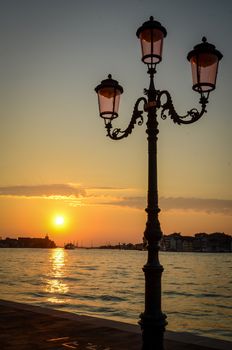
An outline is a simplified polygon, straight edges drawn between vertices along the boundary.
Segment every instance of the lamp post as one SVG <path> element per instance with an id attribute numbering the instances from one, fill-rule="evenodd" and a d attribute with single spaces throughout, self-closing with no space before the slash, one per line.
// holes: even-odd
<path id="1" fill-rule="evenodd" d="M 158 204 L 157 167 L 157 153 L 158 125 L 157 116 L 165 119 L 169 116 L 177 125 L 190 124 L 195 122 L 202 117 L 205 112 L 210 92 L 215 89 L 218 66 L 219 62 L 223 56 L 213 45 L 208 43 L 204 36 L 202 42 L 194 47 L 194 49 L 186 57 L 191 62 L 193 82 L 193 90 L 200 94 L 200 101 L 201 108 L 199 112 L 195 107 L 182 116 L 178 115 L 175 109 L 169 92 L 166 90 L 161 91 L 156 89 L 154 83 L 154 76 L 156 72 L 156 65 L 161 62 L 162 56 L 163 38 L 167 36 L 167 31 L 161 24 L 150 17 L 137 31 L 136 35 L 140 39 L 142 52 L 142 60 L 147 66 L 150 79 L 149 88 L 144 90 L 145 97 L 141 97 L 136 101 L 130 122 L 127 128 L 124 130 L 112 127 L 112 120 L 118 117 L 118 112 L 120 96 L 123 92 L 122 86 L 110 75 L 95 88 L 98 98 L 100 115 L 104 120 L 107 132 L 107 136 L 114 140 L 119 140 L 128 136 L 132 131 L 136 124 L 142 125 L 144 120 L 143 115 L 144 110 L 147 114 L 146 131 L 148 138 L 148 185 L 147 206 L 146 210 L 147 214 L 147 220 L 144 234 L 147 244 L 148 258 L 146 263 L 143 268 L 145 279 L 145 311 L 141 313 L 139 323 L 141 327 L 143 344 L 142 350 L 163 350 L 163 338 L 165 327 L 167 323 L 166 316 L 162 311 L 161 304 L 161 279 L 163 268 L 159 261 L 159 242 L 162 237 L 162 233 L 158 217 L 160 210 Z M 141 104 L 143 108 L 138 108 Z"/>

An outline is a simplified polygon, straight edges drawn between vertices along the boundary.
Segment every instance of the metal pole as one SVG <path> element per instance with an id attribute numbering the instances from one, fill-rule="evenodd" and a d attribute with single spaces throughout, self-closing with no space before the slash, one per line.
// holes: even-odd
<path id="1" fill-rule="evenodd" d="M 148 185 L 147 206 L 146 210 L 147 214 L 147 221 L 144 236 L 147 242 L 148 256 L 147 262 L 144 266 L 143 269 L 145 276 L 145 310 L 140 316 L 140 323 L 142 331 L 142 335 L 143 343 L 142 350 L 163 350 L 163 335 L 165 330 L 166 320 L 166 315 L 163 314 L 161 308 L 161 279 L 163 268 L 159 261 L 158 250 L 159 252 L 159 242 L 162 236 L 158 215 L 160 210 L 158 206 L 157 170 L 157 146 L 158 132 L 159 134 L 156 110 L 156 93 L 153 79 L 155 71 L 150 69 L 150 86 L 148 92 L 148 104 L 147 108 L 148 112 L 147 129 L 146 131 L 148 135 Z"/>

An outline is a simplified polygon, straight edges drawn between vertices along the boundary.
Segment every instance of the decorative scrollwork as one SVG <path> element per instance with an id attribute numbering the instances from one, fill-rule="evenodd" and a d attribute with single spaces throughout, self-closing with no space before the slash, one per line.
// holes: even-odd
<path id="1" fill-rule="evenodd" d="M 169 115 L 171 119 L 172 119 L 174 123 L 181 124 L 190 124 L 195 122 L 201 118 L 206 111 L 206 105 L 208 102 L 208 96 L 206 97 L 202 95 L 200 99 L 201 108 L 201 112 L 194 108 L 188 111 L 186 115 L 182 116 L 178 115 L 173 105 L 173 103 L 170 95 L 168 91 L 161 91 L 158 96 L 158 100 L 157 103 L 161 111 L 160 115 L 163 120 L 165 120 Z M 166 102 L 162 103 L 162 99 L 161 101 L 162 96 L 166 96 Z"/>
<path id="2" fill-rule="evenodd" d="M 105 126 L 107 130 L 107 136 L 114 140 L 119 140 L 124 138 L 128 136 L 132 131 L 137 122 L 140 127 L 143 123 L 143 110 L 139 110 L 139 103 L 143 101 L 145 106 L 147 102 L 146 98 L 142 97 L 136 101 L 133 112 L 131 120 L 128 126 L 125 130 L 121 130 L 120 128 L 114 128 L 111 132 L 112 126 L 112 125 L 111 121 L 107 122 L 106 122 Z"/>

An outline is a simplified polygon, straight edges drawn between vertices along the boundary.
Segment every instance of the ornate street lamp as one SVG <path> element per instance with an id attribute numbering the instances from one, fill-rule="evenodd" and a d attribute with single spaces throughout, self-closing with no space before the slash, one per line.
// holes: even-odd
<path id="1" fill-rule="evenodd" d="M 162 236 L 158 215 L 160 211 L 158 204 L 157 171 L 157 154 L 158 124 L 157 117 L 159 116 L 163 119 L 170 117 L 174 123 L 181 124 L 190 124 L 195 122 L 202 117 L 206 110 L 206 106 L 210 92 L 215 89 L 218 65 L 223 55 L 216 49 L 214 45 L 209 44 L 204 37 L 201 44 L 195 46 L 193 50 L 188 54 L 187 59 L 191 62 L 193 81 L 193 90 L 200 94 L 200 99 L 201 111 L 194 108 L 190 110 L 183 116 L 178 115 L 174 108 L 170 94 L 165 90 L 161 91 L 155 89 L 154 82 L 154 75 L 156 72 L 156 66 L 162 59 L 163 38 L 167 35 L 166 29 L 161 24 L 150 17 L 150 20 L 144 23 L 137 31 L 137 37 L 140 39 L 142 51 L 142 61 L 147 65 L 150 78 L 150 83 L 149 88 L 144 90 L 145 97 L 140 97 L 135 104 L 131 120 L 127 128 L 124 130 L 112 127 L 112 119 L 118 117 L 118 111 L 120 95 L 123 93 L 123 88 L 109 74 L 108 79 L 104 80 L 95 89 L 98 95 L 100 115 L 105 121 L 105 125 L 107 132 L 107 136 L 114 140 L 119 140 L 128 136 L 132 131 L 136 124 L 143 125 L 143 111 L 147 112 L 147 127 L 146 132 L 148 136 L 148 177 L 147 218 L 146 226 L 144 234 L 147 244 L 148 258 L 146 263 L 143 268 L 145 276 L 145 310 L 140 316 L 140 324 L 142 331 L 142 335 L 143 343 L 142 350 L 163 350 L 163 338 L 165 327 L 167 323 L 166 316 L 162 311 L 161 304 L 161 279 L 163 268 L 159 261 L 158 250 L 159 252 L 159 242 Z M 144 107 L 139 109 L 140 103 Z"/>

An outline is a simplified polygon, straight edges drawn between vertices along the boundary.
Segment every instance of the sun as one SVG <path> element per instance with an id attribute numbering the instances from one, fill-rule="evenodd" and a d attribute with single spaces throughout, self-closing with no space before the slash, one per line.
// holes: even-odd
<path id="1" fill-rule="evenodd" d="M 63 226 L 65 224 L 65 220 L 63 216 L 59 215 L 55 217 L 54 222 L 56 226 Z"/>

